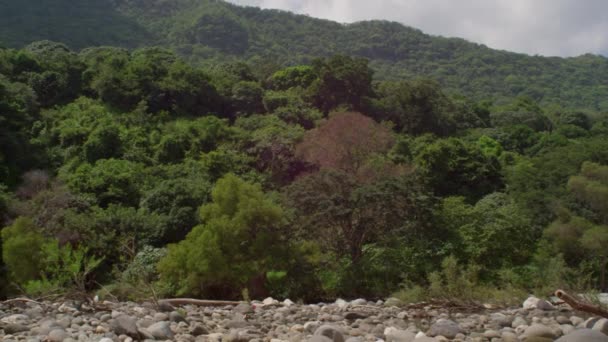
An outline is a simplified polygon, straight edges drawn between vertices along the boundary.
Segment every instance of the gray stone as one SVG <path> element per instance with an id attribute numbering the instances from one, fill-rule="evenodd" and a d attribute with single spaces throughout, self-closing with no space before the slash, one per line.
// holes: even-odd
<path id="1" fill-rule="evenodd" d="M 179 312 L 175 311 L 174 311 L 169 314 L 169 319 L 171 322 L 175 322 L 177 323 L 182 322 L 186 322 L 186 320 Z"/>
<path id="2" fill-rule="evenodd" d="M 523 326 L 528 324 L 526 320 L 522 317 L 520 316 L 516 316 L 513 321 L 511 325 L 511 327 L 516 328 L 519 326 Z"/>
<path id="3" fill-rule="evenodd" d="M 580 317 L 576 316 L 572 316 L 571 315 L 570 320 L 574 326 L 578 326 L 583 323 L 584 323 L 584 319 Z"/>
<path id="4" fill-rule="evenodd" d="M 4 325 L 0 324 L 0 329 L 3 329 L 5 334 L 9 334 L 9 335 L 18 333 L 30 330 L 27 326 L 20 324 L 12 323 L 11 323 Z"/>
<path id="5" fill-rule="evenodd" d="M 345 319 L 350 320 L 362 319 L 367 318 L 367 317 L 368 316 L 361 313 L 353 312 L 349 312 L 344 315 L 344 317 Z"/>
<path id="6" fill-rule="evenodd" d="M 234 307 L 233 311 L 243 314 L 253 313 L 254 311 L 252 305 L 245 303 L 240 303 Z"/>
<path id="7" fill-rule="evenodd" d="M 164 301 L 159 301 L 158 305 L 158 309 L 162 312 L 170 312 L 176 309 L 170 304 Z"/>
<path id="8" fill-rule="evenodd" d="M 512 332 L 508 331 L 506 331 L 502 333 L 501 336 L 503 342 L 518 342 L 519 340 L 516 334 Z"/>
<path id="9" fill-rule="evenodd" d="M 14 314 L 3 318 L 0 321 L 1 322 L 9 324 L 28 324 L 28 323 L 30 319 L 27 315 L 21 314 Z"/>
<path id="10" fill-rule="evenodd" d="M 584 327 L 590 329 L 591 329 L 594 327 L 595 323 L 596 323 L 602 318 L 597 317 L 593 317 L 588 319 L 584 322 Z"/>
<path id="11" fill-rule="evenodd" d="M 535 323 L 528 327 L 525 331 L 523 335 L 525 336 L 527 340 L 541 338 L 553 340 L 557 336 L 552 329 L 544 325 Z"/>
<path id="12" fill-rule="evenodd" d="M 555 310 L 555 308 L 552 304 L 545 300 L 540 299 L 536 304 L 536 308 L 543 311 L 550 311 Z"/>
<path id="13" fill-rule="evenodd" d="M 365 340 L 363 338 L 359 337 L 352 337 L 348 338 L 345 342 L 365 342 Z"/>
<path id="14" fill-rule="evenodd" d="M 450 320 L 444 319 L 439 319 L 431 326 L 427 333 L 427 335 L 432 337 L 440 335 L 449 339 L 453 339 L 458 334 L 463 332 L 459 325 L 455 322 Z"/>
<path id="15" fill-rule="evenodd" d="M 533 296 L 531 296 L 524 301 L 522 305 L 523 309 L 528 310 L 536 309 L 539 299 Z"/>
<path id="16" fill-rule="evenodd" d="M 563 324 L 559 326 L 562 332 L 562 335 L 566 335 L 570 333 L 575 330 L 575 327 L 573 325 L 569 324 Z"/>
<path id="17" fill-rule="evenodd" d="M 314 334 L 316 336 L 324 336 L 334 342 L 344 342 L 345 340 L 344 335 L 341 329 L 338 327 L 330 325 L 323 325 L 316 330 Z"/>
<path id="18" fill-rule="evenodd" d="M 163 312 L 156 312 L 153 317 L 155 321 L 165 321 L 169 320 L 169 315 Z"/>
<path id="19" fill-rule="evenodd" d="M 115 342 L 111 339 L 106 337 L 107 338 L 103 338 L 98 341 L 99 342 Z"/>
<path id="20" fill-rule="evenodd" d="M 415 338 L 415 334 L 409 331 L 407 331 L 399 329 L 393 327 L 389 327 L 384 330 L 384 334 L 386 342 L 410 342 L 414 340 Z"/>
<path id="21" fill-rule="evenodd" d="M 365 305 L 367 304 L 367 300 L 360 298 L 358 299 L 354 299 L 356 300 L 351 301 L 351 305 Z"/>
<path id="22" fill-rule="evenodd" d="M 555 341 L 557 342 L 608 342 L 608 336 L 605 335 L 598 331 L 589 329 L 580 329 L 574 331 L 571 333 L 561 337 Z"/>
<path id="23" fill-rule="evenodd" d="M 604 318 L 602 318 L 595 323 L 592 328 L 594 330 L 599 331 L 606 335 L 608 335 L 608 319 Z"/>
<path id="24" fill-rule="evenodd" d="M 66 339 L 69 338 L 69 335 L 65 330 L 61 329 L 53 329 L 48 335 L 48 340 L 54 342 L 62 342 Z"/>
<path id="25" fill-rule="evenodd" d="M 384 303 L 385 306 L 399 306 L 403 304 L 403 303 L 400 299 L 392 297 L 390 298 L 388 298 Z"/>
<path id="26" fill-rule="evenodd" d="M 206 335 L 209 334 L 208 330 L 204 325 L 200 324 L 194 324 L 196 325 L 192 328 L 191 333 L 194 336 Z"/>
<path id="27" fill-rule="evenodd" d="M 483 336 L 489 339 L 496 338 L 500 338 L 501 336 L 501 335 L 498 331 L 492 330 L 488 330 L 484 332 Z"/>
<path id="28" fill-rule="evenodd" d="M 137 327 L 136 320 L 133 318 L 123 314 L 119 314 L 113 321 L 112 320 L 110 325 L 113 331 L 118 335 L 124 334 L 131 337 L 135 339 L 139 338 L 139 335 Z"/>
<path id="29" fill-rule="evenodd" d="M 332 339 L 329 338 L 325 336 L 314 335 L 306 341 L 311 342 L 332 342 Z"/>
<path id="30" fill-rule="evenodd" d="M 146 329 L 149 333 L 157 339 L 163 340 L 172 339 L 173 339 L 174 335 L 174 334 L 171 329 L 169 324 L 170 323 L 162 321 L 164 322 L 158 322 L 153 324 L 147 328 Z"/>
<path id="31" fill-rule="evenodd" d="M 413 341 L 416 342 L 437 342 L 438 340 L 438 339 L 426 336 L 420 336 L 422 337 L 418 337 Z"/>

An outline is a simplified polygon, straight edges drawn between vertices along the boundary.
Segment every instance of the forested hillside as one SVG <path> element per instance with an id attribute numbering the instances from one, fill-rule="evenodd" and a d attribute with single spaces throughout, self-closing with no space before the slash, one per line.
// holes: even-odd
<path id="1" fill-rule="evenodd" d="M 258 72 L 272 73 L 281 67 L 309 63 L 313 58 L 342 54 L 368 58 L 378 80 L 398 80 L 404 78 L 428 77 L 438 80 L 447 93 L 460 93 L 478 100 L 486 99 L 505 104 L 513 97 L 527 96 L 542 104 L 596 111 L 608 111 L 608 61 L 605 57 L 588 55 L 573 58 L 539 57 L 494 50 L 459 39 L 429 36 L 415 29 L 396 23 L 379 21 L 363 22 L 346 25 L 275 10 L 261 10 L 257 8 L 235 6 L 219 0 L 111 0 L 89 1 L 44 0 L 40 1 L 5 1 L 0 4 L 0 45 L 19 48 L 37 40 L 48 39 L 62 42 L 77 50 L 92 46 L 107 45 L 126 47 L 160 46 L 169 47 L 193 64 L 211 65 L 224 60 L 244 60 L 260 66 Z"/>
<path id="2" fill-rule="evenodd" d="M 544 105 L 530 97 L 516 97 L 497 103 L 454 94 L 432 79 L 405 78 L 395 81 L 378 81 L 368 59 L 339 55 L 316 59 L 307 64 L 269 69 L 263 63 L 249 64 L 237 61 L 191 64 L 166 48 L 123 49 L 118 47 L 94 47 L 75 52 L 61 44 L 43 41 L 18 49 L 0 49 L 0 216 L 2 220 L 2 293 L 45 297 L 77 291 L 96 291 L 102 296 L 137 299 L 152 296 L 188 295 L 212 298 L 259 298 L 266 295 L 306 300 L 361 296 L 384 297 L 398 291 L 401 298 L 412 300 L 428 295 L 496 298 L 557 288 L 604 289 L 608 238 L 608 120 L 605 114 Z M 176 7 L 174 16 L 161 22 L 152 10 L 134 13 L 136 6 L 120 10 L 162 30 L 174 28 L 173 20 L 187 26 L 186 14 Z M 242 20 L 254 20 L 254 14 L 310 22 L 309 18 L 252 9 L 234 9 Z M 251 41 L 243 54 L 264 49 L 256 45 Z"/>

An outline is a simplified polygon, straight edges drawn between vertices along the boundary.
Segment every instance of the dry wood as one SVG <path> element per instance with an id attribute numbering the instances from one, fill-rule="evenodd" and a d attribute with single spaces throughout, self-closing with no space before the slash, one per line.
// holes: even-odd
<path id="1" fill-rule="evenodd" d="M 168 304 L 173 306 L 184 305 L 209 306 L 220 306 L 237 305 L 243 303 L 238 301 L 231 301 L 209 300 L 203 300 L 187 298 L 175 298 L 171 299 L 166 299 L 158 300 L 158 305 Z"/>
<path id="2" fill-rule="evenodd" d="M 28 298 L 11 298 L 13 299 L 9 299 L 2 302 L 4 304 L 10 304 L 18 302 L 26 302 L 33 303 L 41 305 L 42 303 L 39 302 Z"/>
<path id="3" fill-rule="evenodd" d="M 562 300 L 573 308 L 577 310 L 589 313 L 606 318 L 608 318 L 608 311 L 605 310 L 597 306 L 587 303 L 581 301 L 570 295 L 562 290 L 557 290 L 555 293 L 556 297 Z"/>

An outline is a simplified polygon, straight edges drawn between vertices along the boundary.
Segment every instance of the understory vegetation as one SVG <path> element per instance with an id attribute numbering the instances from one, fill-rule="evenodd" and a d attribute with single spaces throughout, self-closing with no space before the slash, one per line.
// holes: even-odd
<path id="1" fill-rule="evenodd" d="M 557 288 L 606 290 L 608 247 L 608 117 L 604 112 L 575 110 L 557 103 L 543 103 L 522 95 L 500 102 L 454 95 L 432 79 L 412 78 L 377 82 L 367 59 L 338 55 L 268 71 L 257 64 L 234 61 L 198 66 L 188 63 L 170 50 L 156 47 L 130 50 L 110 47 L 87 48 L 77 53 L 60 44 L 42 40 L 21 49 L 0 49 L 0 191 L 1 249 L 0 286 L 2 295 L 52 296 L 78 291 L 129 299 L 157 296 L 192 296 L 208 298 L 260 298 L 269 295 L 307 301 L 345 297 L 381 298 L 394 294 L 408 300 L 455 298 L 504 302 L 533 291 L 544 296 Z"/>

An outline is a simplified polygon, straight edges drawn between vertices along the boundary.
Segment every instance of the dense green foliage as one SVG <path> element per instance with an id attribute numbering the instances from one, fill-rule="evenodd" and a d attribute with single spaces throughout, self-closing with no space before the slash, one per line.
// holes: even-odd
<path id="1" fill-rule="evenodd" d="M 396 81 L 406 78 L 428 77 L 438 80 L 446 92 L 464 94 L 478 100 L 489 98 L 504 104 L 515 96 L 527 96 L 545 105 L 555 104 L 563 107 L 594 110 L 608 110 L 608 61 L 605 57 L 590 55 L 568 58 L 532 56 L 496 50 L 460 39 L 431 36 L 394 22 L 378 21 L 360 22 L 346 25 L 281 11 L 238 6 L 219 0 L 85 0 L 75 3 L 65 0 L 42 0 L 35 3 L 13 0 L 0 3 L 0 46 L 20 48 L 34 41 L 48 39 L 65 43 L 75 50 L 95 46 L 118 46 L 129 48 L 160 45 L 170 47 L 191 62 L 212 65 L 219 61 L 244 59 L 260 67 L 255 73 L 267 76 L 282 66 L 291 66 L 310 63 L 314 58 L 341 54 L 367 58 L 379 79 Z M 311 80 L 300 73 L 302 83 Z"/>
<path id="2" fill-rule="evenodd" d="M 169 48 L 147 47 L 131 50 L 118 47 L 90 47 L 75 53 L 60 43 L 35 42 L 20 50 L 0 48 L 0 221 L 1 233 L 0 295 L 24 291 L 33 296 L 70 290 L 104 290 L 129 299 L 154 293 L 226 298 L 276 296 L 307 300 L 360 296 L 381 297 L 401 289 L 406 298 L 426 287 L 439 296 L 441 286 L 449 287 L 443 295 L 473 297 L 467 289 L 511 288 L 519 292 L 544 291 L 549 286 L 606 289 L 608 224 L 608 121 L 600 95 L 603 58 L 547 59 L 496 52 L 461 41 L 431 38 L 396 24 L 372 22 L 344 26 L 281 12 L 231 6 L 219 1 L 131 1 L 116 1 L 104 10 L 121 14 L 120 20 L 134 20 Z M 453 68 L 454 79 L 436 73 L 468 55 L 483 52 L 500 59 L 505 67 L 473 73 L 494 80 L 497 73 L 524 73 L 521 88 L 492 88 L 472 79 L 472 68 Z M 549 63 L 570 63 L 575 72 L 583 60 L 593 65 L 594 76 L 578 75 L 581 86 L 557 99 L 555 90 L 576 82 Z M 298 27 L 300 39 L 286 38 L 286 30 L 273 30 L 279 25 Z M 383 35 L 387 29 L 393 34 L 381 44 L 368 34 Z M 540 63 L 534 74 L 519 63 Z M 544 95 L 528 94 L 529 87 L 538 87 Z M 92 43 L 65 40 L 81 48 Z M 408 76 L 435 75 L 439 81 Z M 320 58 L 339 50 L 350 54 Z M 280 44 L 291 44 L 288 56 Z M 331 38 L 338 43 L 316 45 Z M 469 83 L 453 83 L 458 76 Z M 433 62 L 434 68 L 415 63 Z M 121 40 L 110 43 L 135 46 Z M 576 97 L 586 91 L 590 97 Z"/>

